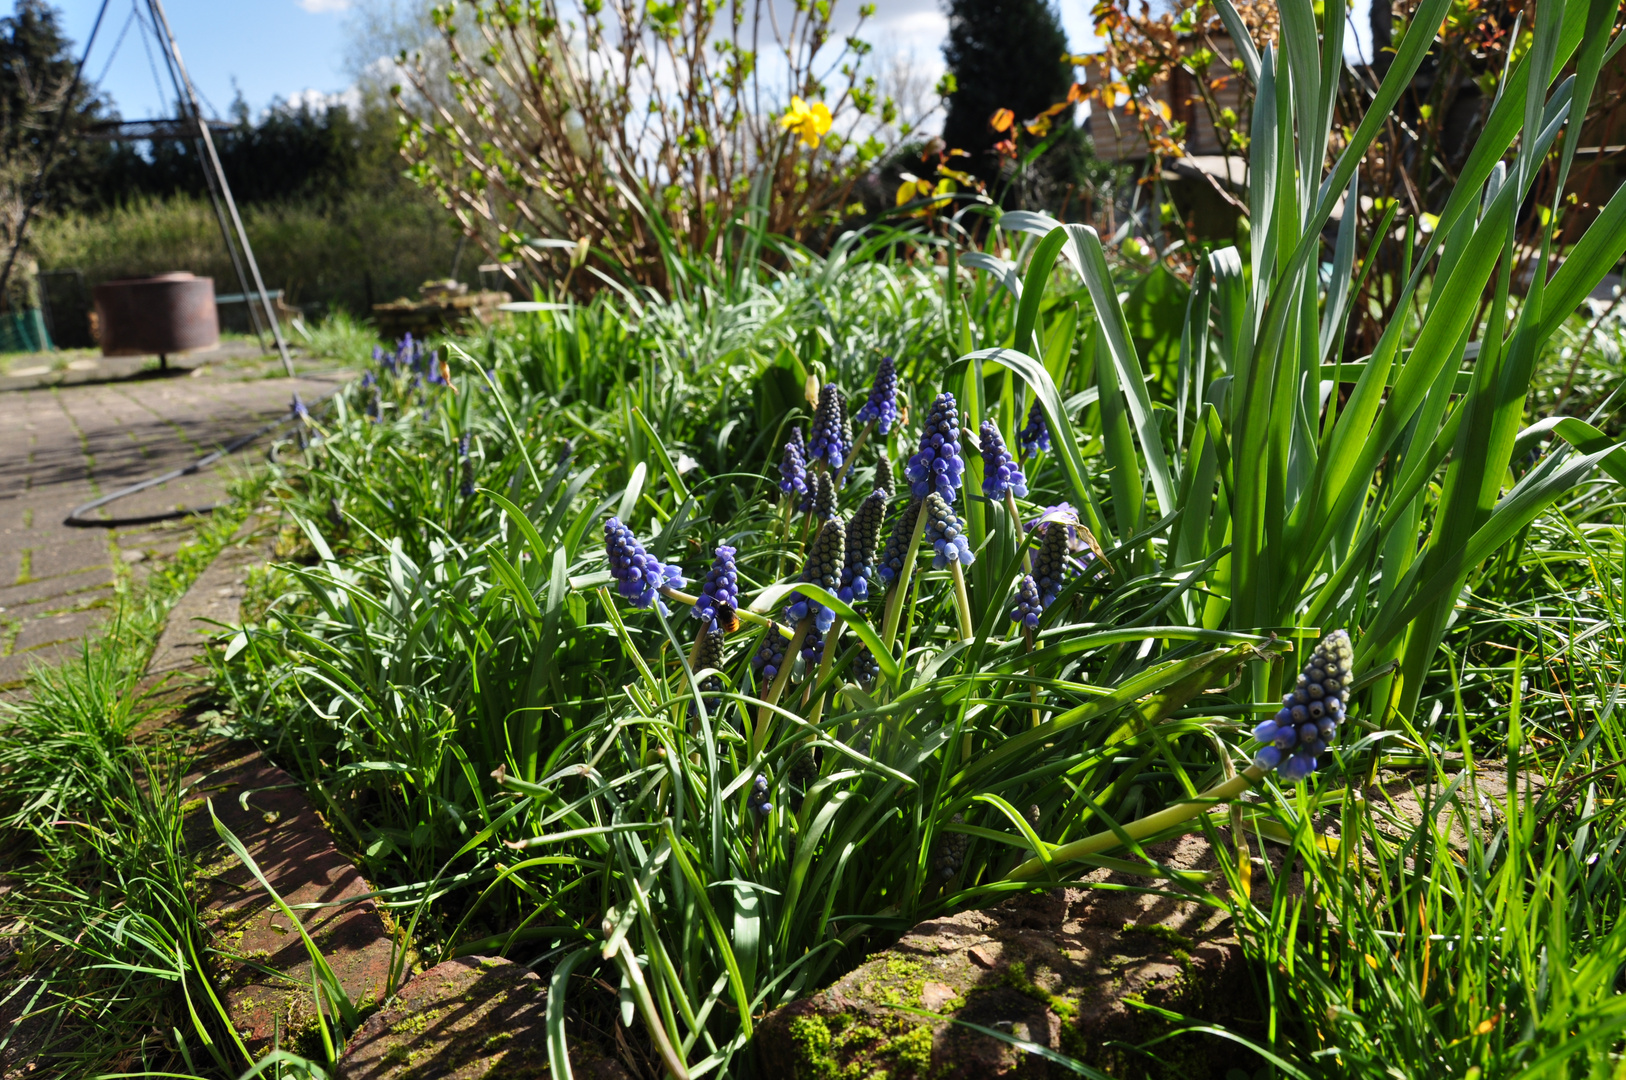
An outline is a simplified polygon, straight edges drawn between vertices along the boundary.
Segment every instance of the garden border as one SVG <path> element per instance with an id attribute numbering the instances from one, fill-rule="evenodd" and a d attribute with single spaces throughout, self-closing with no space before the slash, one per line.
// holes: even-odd
<path id="1" fill-rule="evenodd" d="M 449 1077 L 544 1073 L 548 1061 L 545 1011 L 525 999 L 542 988 L 535 974 L 500 957 L 464 957 L 414 975 L 409 954 L 393 998 L 388 984 L 403 933 L 385 918 L 360 870 L 338 849 L 326 823 L 295 779 L 245 741 L 203 734 L 198 758 L 183 784 L 186 841 L 199 860 L 204 930 L 212 951 L 207 964 L 228 1018 L 248 1051 L 256 1058 L 278 1046 L 318 1057 L 322 1047 L 311 993 L 313 964 L 302 939 L 254 871 L 228 849 L 216 833 L 210 811 L 239 841 L 277 895 L 293 910 L 352 1001 L 364 1013 L 383 1006 L 348 1039 L 338 1063 L 340 1077 L 384 1077 L 430 1065 Z M 205 670 L 202 622 L 211 627 L 237 623 L 249 573 L 268 562 L 273 552 L 258 535 L 262 522 L 252 515 L 170 610 L 141 680 L 141 692 L 158 695 L 160 711 L 135 733 L 144 739 L 205 717 L 212 697 L 199 678 Z M 571 1039 L 571 1059 L 577 1071 L 596 1080 L 626 1080 L 628 1073 L 596 1046 Z"/>

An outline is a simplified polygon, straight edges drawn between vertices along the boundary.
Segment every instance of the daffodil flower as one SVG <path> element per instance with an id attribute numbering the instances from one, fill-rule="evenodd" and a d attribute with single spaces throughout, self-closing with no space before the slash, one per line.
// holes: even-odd
<path id="1" fill-rule="evenodd" d="M 790 107 L 780 121 L 782 129 L 796 132 L 804 146 L 811 149 L 819 145 L 821 137 L 829 131 L 832 121 L 830 110 L 823 102 L 816 102 L 810 105 L 798 96 L 792 96 Z"/>

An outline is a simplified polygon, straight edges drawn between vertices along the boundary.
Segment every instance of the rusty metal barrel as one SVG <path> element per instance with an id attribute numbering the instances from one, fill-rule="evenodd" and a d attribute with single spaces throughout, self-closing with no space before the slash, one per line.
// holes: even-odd
<path id="1" fill-rule="evenodd" d="M 219 344 L 219 325 L 213 279 L 184 272 L 173 272 L 146 278 L 107 281 L 94 287 L 94 298 L 103 356 L 156 355 L 163 357 L 177 353 L 212 348 Z"/>

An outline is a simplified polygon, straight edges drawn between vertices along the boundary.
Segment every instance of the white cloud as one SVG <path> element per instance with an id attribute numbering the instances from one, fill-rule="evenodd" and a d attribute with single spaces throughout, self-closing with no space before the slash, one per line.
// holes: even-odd
<path id="1" fill-rule="evenodd" d="M 335 13 L 347 10 L 351 5 L 351 0 L 295 0 L 299 7 L 306 12 L 320 14 Z"/>
<path id="2" fill-rule="evenodd" d="M 362 103 L 362 95 L 359 87 L 352 85 L 344 90 L 334 93 L 328 93 L 311 88 L 296 92 L 279 101 L 276 107 L 284 108 L 290 111 L 297 111 L 302 108 L 306 108 L 315 113 L 320 113 L 331 107 L 343 106 L 356 113 Z"/>

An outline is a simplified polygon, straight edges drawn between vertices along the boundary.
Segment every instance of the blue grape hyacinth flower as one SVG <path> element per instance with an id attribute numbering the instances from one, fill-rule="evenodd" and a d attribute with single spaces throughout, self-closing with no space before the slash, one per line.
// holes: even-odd
<path id="1" fill-rule="evenodd" d="M 471 435 L 466 432 L 459 437 L 458 451 L 461 467 L 461 473 L 460 494 L 466 498 L 474 494 L 476 486 L 476 480 L 473 462 L 470 455 L 471 445 Z"/>
<path id="2" fill-rule="evenodd" d="M 824 634 L 816 627 L 805 635 L 799 654 L 805 666 L 804 675 L 811 673 L 820 661 L 823 655 L 825 644 Z"/>
<path id="3" fill-rule="evenodd" d="M 849 450 L 846 433 L 846 403 L 841 390 L 833 384 L 827 383 L 820 389 L 819 400 L 812 427 L 808 448 L 810 459 L 823 460 L 832 474 L 842 468 Z"/>
<path id="4" fill-rule="evenodd" d="M 757 651 L 752 657 L 751 664 L 759 692 L 765 691 L 775 678 L 785 662 L 788 643 L 776 627 L 770 627 Z"/>
<path id="5" fill-rule="evenodd" d="M 685 580 L 676 564 L 664 564 L 648 553 L 629 528 L 613 516 L 604 525 L 605 543 L 612 575 L 617 582 L 618 591 L 640 609 L 658 608 L 664 613 L 670 613 L 659 594 L 659 589 L 666 587 L 677 588 L 685 585 Z"/>
<path id="6" fill-rule="evenodd" d="M 842 522 L 835 517 L 824 521 L 810 548 L 808 557 L 799 580 L 822 587 L 833 594 L 839 589 L 845 542 L 845 530 Z M 784 617 L 793 625 L 799 624 L 802 619 L 811 617 L 818 632 L 823 635 L 833 625 L 835 614 L 832 610 L 798 592 L 789 595 Z"/>
<path id="7" fill-rule="evenodd" d="M 867 646 L 861 645 L 854 658 L 849 669 L 849 674 L 853 680 L 862 686 L 869 687 L 873 686 L 880 674 L 880 666 Z"/>
<path id="8" fill-rule="evenodd" d="M 1032 573 L 1038 592 L 1041 609 L 1047 609 L 1056 600 L 1071 576 L 1070 553 L 1070 543 L 1067 525 L 1058 521 L 1051 521 L 1040 525 L 1042 531 L 1039 551 L 1033 560 Z"/>
<path id="9" fill-rule="evenodd" d="M 1264 745 L 1255 756 L 1254 765 L 1265 770 L 1275 769 L 1285 783 L 1300 783 L 1316 770 L 1318 755 L 1325 753 L 1345 717 L 1353 656 L 1352 643 L 1346 630 L 1336 630 L 1322 639 L 1298 677 L 1294 689 L 1284 696 L 1281 711 L 1258 725 L 1252 734 Z"/>
<path id="10" fill-rule="evenodd" d="M 747 801 L 748 808 L 760 818 L 766 817 L 773 811 L 773 804 L 770 800 L 770 785 L 766 776 L 760 773 L 755 776 Z"/>
<path id="11" fill-rule="evenodd" d="M 931 546 L 934 553 L 932 568 L 942 570 L 955 563 L 967 568 L 976 561 L 965 534 L 965 524 L 942 497 L 935 492 L 926 498 L 924 506 L 927 522 L 923 535 L 923 543 Z"/>
<path id="12" fill-rule="evenodd" d="M 1019 464 L 1008 451 L 996 425 L 991 421 L 983 421 L 979 431 L 979 438 L 984 467 L 983 494 L 992 499 L 1003 499 L 1007 493 L 1024 498 L 1028 493 L 1025 477 Z"/>
<path id="13" fill-rule="evenodd" d="M 792 429 L 792 437 L 785 443 L 779 468 L 780 478 L 779 487 L 783 494 L 791 496 L 800 503 L 806 499 L 809 493 L 804 452 L 800 426 Z"/>
<path id="14" fill-rule="evenodd" d="M 922 430 L 918 451 L 910 459 L 905 471 L 916 499 L 923 499 L 934 491 L 951 505 L 956 499 L 961 483 L 964 466 L 960 451 L 960 427 L 956 401 L 952 393 L 944 392 L 935 399 Z"/>
<path id="15" fill-rule="evenodd" d="M 1024 458 L 1041 451 L 1049 451 L 1053 445 L 1047 419 L 1039 402 L 1036 398 L 1030 409 L 1026 425 L 1018 435 L 1018 442 Z"/>
<path id="16" fill-rule="evenodd" d="M 719 628 L 725 631 L 733 630 L 737 620 L 734 613 L 738 605 L 739 589 L 735 546 L 720 545 L 714 549 L 714 560 L 706 575 L 698 600 L 690 610 L 691 617 L 703 621 L 708 628 Z"/>
<path id="17" fill-rule="evenodd" d="M 876 553 L 887 509 L 887 495 L 878 488 L 866 498 L 854 515 L 847 531 L 841 583 L 836 595 L 848 604 L 868 598 L 868 580 L 875 570 Z"/>
<path id="18" fill-rule="evenodd" d="M 1010 612 L 1010 620 L 1029 631 L 1037 630 L 1039 620 L 1044 608 L 1036 581 L 1031 575 L 1023 575 L 1019 581 L 1015 600 Z"/>
<path id="19" fill-rule="evenodd" d="M 878 432 L 884 436 L 888 434 L 901 415 L 897 402 L 897 376 L 893 358 L 885 355 L 881 360 L 867 400 L 856 412 L 854 419 L 861 423 L 874 422 Z"/>

